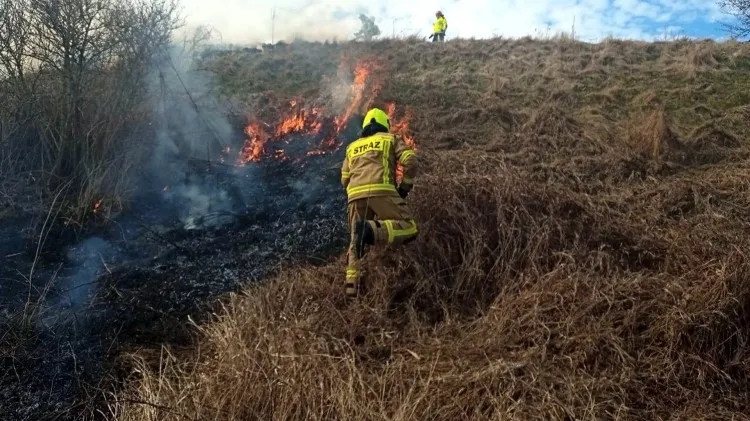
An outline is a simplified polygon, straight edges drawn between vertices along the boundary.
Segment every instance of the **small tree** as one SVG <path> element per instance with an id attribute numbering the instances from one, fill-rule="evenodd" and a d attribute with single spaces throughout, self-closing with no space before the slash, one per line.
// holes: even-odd
<path id="1" fill-rule="evenodd" d="M 719 0 L 718 3 L 723 11 L 733 16 L 737 19 L 736 23 L 725 25 L 734 38 L 742 38 L 750 35 L 750 0 Z"/>
<path id="2" fill-rule="evenodd" d="M 359 18 L 361 22 L 361 28 L 355 35 L 355 40 L 362 40 L 369 41 L 381 34 L 379 27 L 375 24 L 374 19 L 363 14 L 360 14 Z"/>

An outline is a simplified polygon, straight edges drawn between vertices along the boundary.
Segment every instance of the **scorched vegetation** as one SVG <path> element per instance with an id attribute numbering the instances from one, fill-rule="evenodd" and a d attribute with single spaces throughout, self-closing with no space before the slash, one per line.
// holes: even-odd
<path id="1" fill-rule="evenodd" d="M 568 40 L 496 39 L 483 41 L 454 40 L 439 46 L 411 40 L 357 44 L 293 44 L 258 54 L 222 53 L 207 56 L 200 65 L 216 74 L 223 94 L 250 113 L 243 150 L 229 151 L 228 158 L 248 162 L 284 161 L 295 143 L 275 140 L 288 116 L 291 99 L 311 117 L 319 108 L 334 116 L 356 115 L 369 105 L 393 105 L 392 114 L 404 134 L 412 135 L 425 166 L 409 199 L 419 219 L 419 240 L 399 250 L 374 252 L 366 258 L 368 294 L 355 304 L 343 300 L 343 254 L 324 265 L 286 267 L 275 278 L 227 298 L 215 320 L 197 327 L 198 337 L 189 349 L 139 351 L 127 387 L 110 399 L 111 418 L 121 420 L 451 419 L 748 419 L 750 364 L 750 257 L 748 171 L 750 104 L 750 51 L 747 44 L 684 40 L 648 43 L 608 40 L 592 45 Z M 357 76 L 362 97 L 352 102 L 350 86 L 339 96 L 339 69 L 368 69 Z M 335 121 L 303 118 L 298 128 L 308 133 Z M 327 184 L 320 197 L 335 197 L 343 209 L 344 197 L 335 183 Z M 337 151 L 340 144 L 305 144 L 305 151 Z"/>

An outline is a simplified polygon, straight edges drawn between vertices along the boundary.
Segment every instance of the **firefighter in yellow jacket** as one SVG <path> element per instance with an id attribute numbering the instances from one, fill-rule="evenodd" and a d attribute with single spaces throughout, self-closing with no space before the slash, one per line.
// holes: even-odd
<path id="1" fill-rule="evenodd" d="M 433 42 L 444 42 L 445 36 L 446 31 L 448 26 L 447 21 L 445 17 L 441 11 L 437 11 L 435 17 L 436 15 L 436 19 L 433 25 L 433 33 L 431 36 Z"/>
<path id="2" fill-rule="evenodd" d="M 412 187 L 417 168 L 415 152 L 400 137 L 389 133 L 390 123 L 387 114 L 379 108 L 373 108 L 365 115 L 361 137 L 348 146 L 341 170 L 341 182 L 347 191 L 348 201 L 348 219 L 350 231 L 350 242 L 346 275 L 346 294 L 351 297 L 358 295 L 360 283 L 360 274 L 359 261 L 365 252 L 365 245 L 392 245 L 403 244 L 417 237 L 417 227 L 415 219 L 406 203 L 405 199 Z M 400 184 L 396 186 L 396 169 L 399 162 L 403 168 L 403 176 Z"/>

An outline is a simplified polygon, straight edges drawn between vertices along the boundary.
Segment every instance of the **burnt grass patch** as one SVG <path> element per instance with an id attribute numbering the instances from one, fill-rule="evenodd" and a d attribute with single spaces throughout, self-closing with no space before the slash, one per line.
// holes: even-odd
<path id="1" fill-rule="evenodd" d="M 343 151 L 330 150 L 327 154 L 307 157 L 305 153 L 320 140 L 295 134 L 288 138 L 290 160 L 265 160 L 241 166 L 194 161 L 172 162 L 168 167 L 180 169 L 165 177 L 147 174 L 142 183 L 150 187 L 133 199 L 132 209 L 101 226 L 75 231 L 59 223 L 52 226 L 36 263 L 37 268 L 31 283 L 19 281 L 17 289 L 4 288 L 0 341 L 0 419 L 26 420 L 79 419 L 102 409 L 104 391 L 116 387 L 132 367 L 119 357 L 129 351 L 157 347 L 165 343 L 180 347 L 191 345 L 193 336 L 186 322 L 204 322 L 217 311 L 215 298 L 267 278 L 286 265 L 321 265 L 330 262 L 331 256 L 340 254 L 347 248 L 346 201 L 338 171 Z M 4 255 L 13 254 L 3 269 L 3 276 L 15 280 L 31 269 L 37 246 L 34 235 L 22 235 L 20 227 L 31 224 L 31 216 L 11 221 L 19 224 L 2 241 Z M 30 310 L 26 304 L 27 294 L 39 304 Z"/>

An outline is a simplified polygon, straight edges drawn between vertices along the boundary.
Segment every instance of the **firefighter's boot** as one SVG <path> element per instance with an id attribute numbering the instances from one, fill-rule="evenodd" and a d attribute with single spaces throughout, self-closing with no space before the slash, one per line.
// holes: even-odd
<path id="1" fill-rule="evenodd" d="M 347 297 L 352 298 L 357 298 L 359 291 L 359 275 L 358 271 L 349 269 L 347 272 L 347 280 L 345 286 L 345 292 Z"/>

